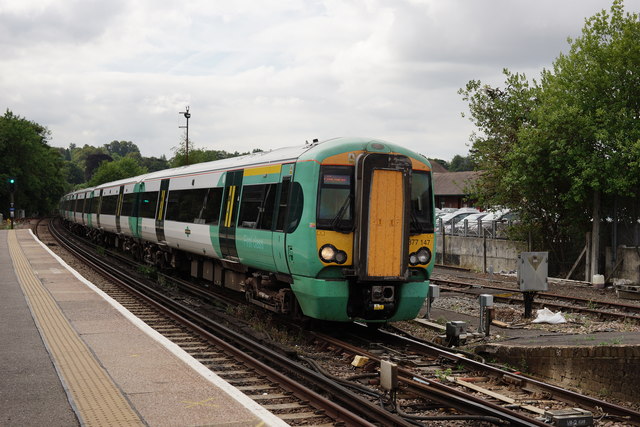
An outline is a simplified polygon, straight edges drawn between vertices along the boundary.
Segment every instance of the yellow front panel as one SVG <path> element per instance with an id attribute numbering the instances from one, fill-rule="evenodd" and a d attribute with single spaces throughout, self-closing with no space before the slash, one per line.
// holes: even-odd
<path id="1" fill-rule="evenodd" d="M 401 272 L 403 245 L 403 224 L 404 196 L 402 171 L 374 170 L 373 175 L 369 209 L 369 227 L 367 265 L 367 275 L 372 276 L 400 276 Z"/>
<path id="2" fill-rule="evenodd" d="M 422 234 L 418 235 L 410 236 L 409 243 L 409 254 L 418 252 L 421 248 L 425 247 L 429 249 L 432 254 L 434 253 L 434 245 L 435 243 L 434 234 Z M 418 264 L 417 266 L 425 267 L 429 264 L 434 261 L 435 257 L 432 256 L 430 262 L 426 264 Z"/>
<path id="3" fill-rule="evenodd" d="M 343 265 L 351 265 L 353 262 L 353 233 L 349 233 L 347 234 L 329 230 L 316 230 L 316 246 L 319 253 L 320 248 L 326 244 L 332 244 L 336 249 L 344 251 L 347 255 L 347 259 Z M 320 260 L 325 266 L 330 265 L 338 265 L 334 263 L 326 263 L 320 259 Z"/>

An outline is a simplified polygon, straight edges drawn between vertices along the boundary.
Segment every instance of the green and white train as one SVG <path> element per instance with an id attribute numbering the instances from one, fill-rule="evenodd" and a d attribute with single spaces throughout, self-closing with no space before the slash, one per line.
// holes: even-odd
<path id="1" fill-rule="evenodd" d="M 247 299 L 274 312 L 297 314 L 323 320 L 380 322 L 413 319 L 426 299 L 435 251 L 433 190 L 430 164 L 424 156 L 385 141 L 357 138 L 337 138 L 331 140 L 155 172 L 73 192 L 64 196 L 60 204 L 60 214 L 71 226 L 103 245 L 116 247 L 161 269 L 179 269 L 206 283 L 245 293 Z"/>

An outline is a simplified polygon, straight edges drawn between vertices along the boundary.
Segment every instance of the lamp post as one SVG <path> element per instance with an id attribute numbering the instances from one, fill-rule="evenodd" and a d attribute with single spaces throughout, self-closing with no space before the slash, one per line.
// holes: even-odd
<path id="1" fill-rule="evenodd" d="M 186 126 L 179 126 L 179 128 L 185 128 L 186 130 L 186 151 L 185 149 L 186 156 L 186 160 L 185 160 L 187 165 L 189 164 L 188 153 L 189 153 L 188 149 L 189 145 L 188 146 L 189 140 L 189 117 L 190 119 L 191 115 L 189 112 L 189 106 L 186 106 L 186 111 L 178 113 L 183 114 L 186 119 Z"/>

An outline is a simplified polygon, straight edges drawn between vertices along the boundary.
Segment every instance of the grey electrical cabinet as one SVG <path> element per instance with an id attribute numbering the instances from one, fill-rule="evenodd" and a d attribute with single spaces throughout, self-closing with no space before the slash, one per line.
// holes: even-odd
<path id="1" fill-rule="evenodd" d="M 518 255 L 517 266 L 517 277 L 520 290 L 525 292 L 534 291 L 548 291 L 548 252 L 524 252 Z"/>

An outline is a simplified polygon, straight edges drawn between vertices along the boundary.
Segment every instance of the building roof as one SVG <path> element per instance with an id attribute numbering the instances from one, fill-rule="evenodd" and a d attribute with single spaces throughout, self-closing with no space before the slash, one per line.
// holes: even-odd
<path id="1" fill-rule="evenodd" d="M 465 171 L 462 172 L 433 173 L 434 187 L 434 193 L 436 196 L 455 195 L 465 195 L 469 193 L 465 190 L 469 185 L 476 181 L 481 173 L 480 171 Z"/>
<path id="2" fill-rule="evenodd" d="M 449 171 L 443 166 L 443 165 L 436 161 L 432 159 L 429 159 L 430 165 L 431 165 L 431 169 L 433 173 L 445 173 Z"/>

